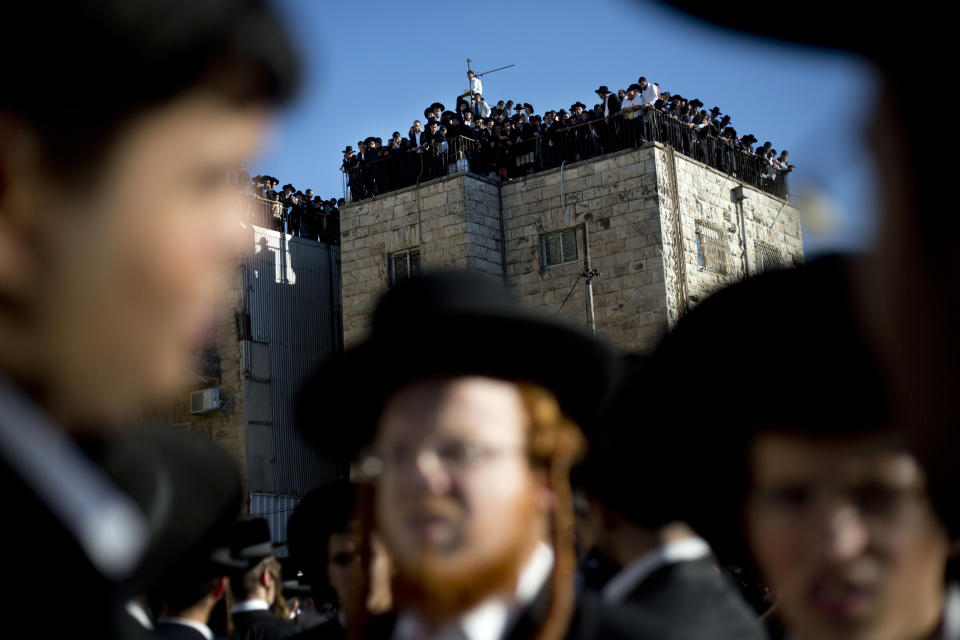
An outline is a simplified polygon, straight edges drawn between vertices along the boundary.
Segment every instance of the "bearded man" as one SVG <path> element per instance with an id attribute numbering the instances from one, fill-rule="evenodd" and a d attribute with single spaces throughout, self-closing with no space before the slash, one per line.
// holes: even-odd
<path id="1" fill-rule="evenodd" d="M 583 443 L 575 420 L 584 420 L 596 409 L 611 379 L 607 350 L 589 337 L 520 311 L 498 281 L 482 274 L 450 272 L 418 277 L 397 285 L 384 296 L 375 313 L 370 338 L 325 365 L 303 391 L 299 415 L 304 434 L 328 457 L 362 461 L 358 471 L 370 477 L 367 519 L 373 521 L 395 565 L 394 614 L 371 619 L 364 629 L 349 629 L 355 637 L 404 639 L 599 638 L 670 638 L 670 633 L 641 611 L 628 614 L 574 591 L 575 564 L 569 470 Z M 561 344 L 576 376 L 549 364 Z M 320 407 L 349 407 L 350 414 L 329 416 Z M 321 431 L 320 423 L 350 427 Z"/>

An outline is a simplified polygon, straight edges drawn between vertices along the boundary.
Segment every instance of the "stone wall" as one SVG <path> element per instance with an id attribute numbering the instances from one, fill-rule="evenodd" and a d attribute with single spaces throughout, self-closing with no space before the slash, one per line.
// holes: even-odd
<path id="1" fill-rule="evenodd" d="M 657 143 L 577 163 L 500 184 L 471 174 L 459 173 L 421 185 L 419 211 L 414 187 L 346 207 L 341 214 L 344 322 L 345 344 L 355 343 L 365 333 L 374 304 L 387 285 L 387 258 L 391 253 L 420 247 L 422 267 L 466 267 L 504 276 L 524 303 L 572 325 L 587 328 L 583 268 L 583 234 L 586 229 L 592 266 L 601 273 L 592 280 L 596 332 L 620 350 L 648 350 L 683 313 L 719 287 L 761 269 L 758 251 L 762 245 L 788 265 L 803 261 L 802 241 L 798 211 L 787 202 L 741 184 L 737 180 Z M 546 267 L 541 246 L 541 235 L 575 228 L 578 252 L 575 261 Z M 705 265 L 698 233 L 706 233 L 714 240 Z M 742 199 L 734 193 L 734 188 L 742 187 Z"/>
<path id="2" fill-rule="evenodd" d="M 496 182 L 461 172 L 344 207 L 341 211 L 341 258 L 344 344 L 348 347 L 363 337 L 368 327 L 370 313 L 388 283 L 388 257 L 393 253 L 419 248 L 422 268 L 448 267 L 473 269 L 502 276 L 499 188 Z"/>
<path id="3" fill-rule="evenodd" d="M 592 266 L 601 272 L 593 281 L 594 314 L 598 334 L 622 350 L 647 349 L 666 329 L 664 282 L 655 162 L 652 148 L 642 148 L 573 164 L 503 184 L 503 193 L 508 282 L 525 302 L 574 325 L 586 328 L 585 289 L 582 277 L 583 225 L 586 225 Z M 544 265 L 540 243 L 541 234 L 563 230 L 577 226 L 578 262 L 548 267 Z"/>
<path id="4" fill-rule="evenodd" d="M 745 186 L 734 178 L 658 144 L 655 151 L 666 286 L 667 317 L 671 326 L 685 312 L 714 291 L 749 274 L 755 274 L 762 270 L 757 249 L 764 243 L 786 265 L 800 264 L 803 259 L 801 226 L 798 211 L 786 201 L 754 188 Z M 698 247 L 698 228 L 703 235 L 718 235 L 723 258 L 723 265 L 710 264 L 710 259 L 701 260 L 703 246 Z M 734 191 L 738 186 L 742 188 L 742 198 Z"/>
<path id="5" fill-rule="evenodd" d="M 236 312 L 242 308 L 239 271 L 243 268 L 238 265 L 237 269 L 229 272 L 217 289 L 214 339 L 219 361 L 219 378 L 202 379 L 202 373 L 193 365 L 185 373 L 182 390 L 173 394 L 169 401 L 149 411 L 146 416 L 148 421 L 170 425 L 206 435 L 223 447 L 235 458 L 240 469 L 247 470 L 247 445 L 244 424 L 244 377 L 242 343 L 238 340 L 235 318 Z M 190 391 L 219 387 L 221 402 L 226 408 L 203 414 L 190 414 Z M 243 472 L 244 482 L 247 475 Z"/>

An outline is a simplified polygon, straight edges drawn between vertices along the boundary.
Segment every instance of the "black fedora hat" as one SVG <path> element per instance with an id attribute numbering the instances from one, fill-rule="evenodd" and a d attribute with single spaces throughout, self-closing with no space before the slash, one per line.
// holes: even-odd
<path id="1" fill-rule="evenodd" d="M 349 145 L 344 148 L 343 153 L 353 153 L 353 151 L 354 151 L 352 146 Z"/>
<path id="2" fill-rule="evenodd" d="M 757 142 L 757 138 L 751 134 L 748 134 L 740 139 L 745 144 L 751 144 Z"/>
<path id="3" fill-rule="evenodd" d="M 713 114 L 717 114 L 721 113 L 721 111 L 719 107 L 717 106 L 715 106 L 711 108 L 710 113 Z"/>
<path id="4" fill-rule="evenodd" d="M 572 327 L 552 322 L 519 305 L 498 278 L 476 272 L 442 271 L 418 276 L 395 286 L 382 297 L 373 315 L 371 332 L 365 341 L 324 363 L 299 394 L 296 417 L 299 431 L 327 458 L 343 461 L 355 460 L 362 449 L 372 440 L 381 408 L 391 393 L 406 384 L 426 377 L 472 375 L 536 383 L 553 392 L 564 412 L 577 422 L 587 421 L 604 397 L 614 376 L 608 348 L 602 343 Z M 562 349 L 565 367 L 555 366 L 557 349 Z"/>
<path id="5" fill-rule="evenodd" d="M 215 550 L 226 543 L 233 522 L 239 512 L 242 494 L 240 472 L 232 456 L 208 438 L 193 433 L 165 428 L 142 428 L 110 438 L 101 452 L 103 467 L 118 486 L 131 497 L 145 514 L 149 529 L 149 541 L 143 562 L 131 580 L 132 592 L 141 592 L 165 583 L 175 575 L 209 562 Z"/>
<path id="6" fill-rule="evenodd" d="M 659 400 L 648 418 L 654 422 L 667 418 L 682 394 L 668 382 L 694 357 L 709 367 L 724 362 L 733 365 L 724 371 L 736 379 L 751 379 L 750 411 L 742 414 L 730 406 L 712 413 L 712 419 L 727 426 L 717 431 L 692 415 L 680 421 L 659 447 L 680 446 L 692 455 L 671 475 L 684 485 L 683 518 L 710 541 L 719 554 L 740 561 L 744 554 L 741 509 L 749 482 L 749 443 L 757 433 L 773 431 L 807 437 L 854 437 L 890 432 L 898 425 L 892 401 L 889 377 L 875 356 L 854 298 L 853 262 L 847 257 L 827 256 L 798 267 L 766 272 L 720 290 L 686 314 L 656 348 L 652 358 L 652 391 Z M 792 365 L 774 373 L 757 375 L 756 363 L 773 348 Z M 697 399 L 705 406 L 717 407 L 724 394 L 717 386 Z M 750 328 L 742 323 L 744 317 L 769 319 Z M 709 335 L 723 335 L 727 339 L 707 344 Z"/>
<path id="7" fill-rule="evenodd" d="M 669 476 L 682 465 L 685 454 L 682 449 L 672 450 L 657 446 L 661 437 L 661 424 L 641 418 L 636 409 L 655 398 L 650 394 L 651 382 L 650 357 L 638 354 L 626 354 L 618 358 L 617 379 L 607 402 L 593 420 L 586 423 L 583 430 L 588 443 L 588 454 L 573 472 L 575 484 L 585 489 L 609 507 L 632 522 L 647 528 L 657 528 L 677 519 L 682 510 L 682 495 L 674 494 L 672 483 L 664 483 L 662 479 Z M 626 487 L 658 487 L 657 491 L 644 491 L 639 495 Z M 651 446 L 635 448 L 638 440 L 647 440 Z"/>
<path id="8" fill-rule="evenodd" d="M 596 93 L 600 95 L 603 95 L 611 93 L 607 86 L 603 85 L 596 89 L 595 92 Z"/>
<path id="9" fill-rule="evenodd" d="M 702 102 L 698 99 L 695 99 L 691 101 L 690 100 L 689 104 L 694 106 L 699 109 L 700 108 L 704 106 Z"/>
<path id="10" fill-rule="evenodd" d="M 264 558 L 277 555 L 285 550 L 286 545 L 282 543 L 273 543 L 270 532 L 269 524 L 265 518 L 253 516 L 237 519 L 234 523 L 231 532 L 229 546 L 230 556 L 235 559 L 247 561 L 251 567 Z"/>
<path id="11" fill-rule="evenodd" d="M 432 111 L 438 108 L 442 111 L 446 111 L 446 107 L 441 103 L 439 102 L 435 102 L 430 105 L 429 109 Z"/>

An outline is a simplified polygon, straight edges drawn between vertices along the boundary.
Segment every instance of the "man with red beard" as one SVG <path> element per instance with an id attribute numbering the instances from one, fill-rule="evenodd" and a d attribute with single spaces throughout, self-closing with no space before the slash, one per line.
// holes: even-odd
<path id="1" fill-rule="evenodd" d="M 668 638 L 672 635 L 644 611 L 625 613 L 575 590 L 569 469 L 583 446 L 576 420 L 584 420 L 597 408 L 612 378 L 608 351 L 590 337 L 519 310 L 499 281 L 483 274 L 448 272 L 423 276 L 398 284 L 383 297 L 375 312 L 369 339 L 324 365 L 303 392 L 299 415 L 301 428 L 326 457 L 360 461 L 359 472 L 373 479 L 367 509 L 397 568 L 393 591 L 397 613 L 372 619 L 361 629 L 347 629 L 351 636 L 368 638 L 489 640 L 529 638 Z M 568 367 L 554 367 L 556 350 L 562 347 Z M 339 429 L 320 431 L 321 418 Z M 324 407 L 342 406 L 331 415 Z"/>

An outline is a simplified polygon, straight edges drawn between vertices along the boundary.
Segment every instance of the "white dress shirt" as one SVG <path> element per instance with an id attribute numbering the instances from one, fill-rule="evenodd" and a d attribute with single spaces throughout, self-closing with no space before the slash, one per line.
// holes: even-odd
<path id="1" fill-rule="evenodd" d="M 648 83 L 646 88 L 642 90 L 641 96 L 642 104 L 653 104 L 659 99 L 659 91 L 655 85 L 651 83 Z"/>
<path id="2" fill-rule="evenodd" d="M 474 76 L 474 77 L 469 79 L 470 89 L 471 93 L 476 94 L 483 94 L 482 83 L 479 77 Z"/>
<path id="3" fill-rule="evenodd" d="M 428 632 L 422 623 L 413 614 L 401 614 L 390 640 L 498 640 L 504 636 L 523 608 L 534 600 L 549 577 L 554 564 L 554 555 L 552 549 L 542 542 L 537 547 L 521 573 L 514 598 L 510 599 L 494 598 L 483 602 L 459 617 L 456 622 L 432 633 Z"/>
<path id="4" fill-rule="evenodd" d="M 659 569 L 670 564 L 695 560 L 707 557 L 712 553 L 706 541 L 698 537 L 691 537 L 664 545 L 641 556 L 622 569 L 604 586 L 602 594 L 605 601 L 616 604 L 620 602 L 632 591 L 651 575 Z"/>
<path id="5" fill-rule="evenodd" d="M 158 619 L 158 624 L 161 623 L 174 624 L 186 626 L 194 629 L 199 632 L 208 640 L 213 640 L 216 638 L 208 626 L 197 621 L 185 618 L 173 617 L 166 618 L 162 617 Z"/>
<path id="6" fill-rule="evenodd" d="M 641 106 L 643 104 L 641 96 L 639 93 L 635 93 L 633 98 L 625 97 L 621 104 L 621 110 L 626 111 L 633 107 Z M 623 115 L 627 119 L 632 119 L 640 115 L 636 112 L 628 112 Z"/>

